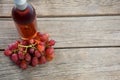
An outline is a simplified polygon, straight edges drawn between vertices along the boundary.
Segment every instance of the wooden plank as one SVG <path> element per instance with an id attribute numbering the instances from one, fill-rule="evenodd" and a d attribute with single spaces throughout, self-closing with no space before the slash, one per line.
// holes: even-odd
<path id="1" fill-rule="evenodd" d="M 43 65 L 38 66 L 33 68 L 31 67 L 24 71 L 23 71 L 20 69 L 15 65 L 6 57 L 3 54 L 3 52 L 0 52 L 0 80 L 37 80 L 119 80 L 120 78 L 120 48 L 87 48 L 85 49 L 59 49 L 55 50 L 56 54 L 55 58 L 53 61 Z"/>
<path id="2" fill-rule="evenodd" d="M 44 33 L 48 32 L 51 36 L 51 38 L 55 39 L 57 42 L 55 47 L 82 47 L 99 46 L 120 46 L 120 16 L 114 16 L 110 17 L 108 16 L 106 17 L 80 17 L 62 18 L 38 18 L 38 31 L 40 31 Z M 0 32 L 0 50 L 2 47 L 2 49 L 4 48 L 10 43 L 18 39 L 18 35 L 15 27 L 13 21 L 10 20 L 12 19 L 0 19 L 0 23 L 1 27 Z"/>
<path id="3" fill-rule="evenodd" d="M 46 16 L 74 16 L 89 15 L 105 15 L 116 14 L 120 14 L 120 0 L 38 0 L 32 1 L 34 0 L 29 0 L 29 4 L 30 2 L 35 8 L 37 12 L 37 14 L 39 17 Z M 1 18 L 2 16 L 6 17 L 10 17 L 11 13 L 11 10 L 13 6 L 13 1 L 11 0 L 1 0 L 0 3 L 0 14 Z"/>

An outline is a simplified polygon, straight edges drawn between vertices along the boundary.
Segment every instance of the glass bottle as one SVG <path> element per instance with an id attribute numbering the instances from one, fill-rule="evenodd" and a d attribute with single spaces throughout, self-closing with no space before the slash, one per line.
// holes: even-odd
<path id="1" fill-rule="evenodd" d="M 32 6 L 32 5 L 29 4 L 25 1 L 27 0 L 14 0 L 15 4 L 15 5 L 12 10 L 12 17 L 16 26 L 17 29 L 22 39 L 27 40 L 31 39 L 32 38 L 36 37 L 37 33 L 36 27 L 37 28 L 36 18 L 36 14 L 35 10 Z"/>

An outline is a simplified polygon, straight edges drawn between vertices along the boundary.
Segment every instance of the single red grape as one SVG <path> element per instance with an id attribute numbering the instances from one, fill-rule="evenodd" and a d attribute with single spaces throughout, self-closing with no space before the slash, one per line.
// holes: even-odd
<path id="1" fill-rule="evenodd" d="M 35 50 L 35 52 L 34 56 L 39 58 L 41 55 L 41 53 L 37 50 Z"/>
<path id="2" fill-rule="evenodd" d="M 20 68 L 25 69 L 28 67 L 27 62 L 25 61 L 21 61 L 20 66 Z"/>
<path id="3" fill-rule="evenodd" d="M 50 55 L 53 53 L 54 53 L 54 48 L 50 47 L 46 49 L 45 54 L 49 56 Z"/>
<path id="4" fill-rule="evenodd" d="M 38 34 L 40 35 L 40 39 L 43 43 L 44 42 L 48 41 L 49 36 L 46 32 L 46 34 Z"/>
<path id="5" fill-rule="evenodd" d="M 8 49 L 7 48 L 4 52 L 4 53 L 6 56 L 10 56 L 12 53 L 12 51 Z"/>
<path id="6" fill-rule="evenodd" d="M 18 46 L 19 42 L 17 41 L 8 45 L 9 50 L 14 50 L 18 48 Z"/>
<path id="7" fill-rule="evenodd" d="M 16 65 L 18 65 L 19 67 L 21 60 L 18 60 L 16 63 Z"/>
<path id="8" fill-rule="evenodd" d="M 28 53 L 26 53 L 25 58 L 26 61 L 31 61 L 31 55 Z"/>
<path id="9" fill-rule="evenodd" d="M 41 56 L 39 59 L 39 64 L 45 64 L 46 63 L 46 59 L 45 56 Z"/>
<path id="10" fill-rule="evenodd" d="M 34 48 L 30 48 L 29 51 L 32 55 L 35 51 L 35 49 Z"/>
<path id="11" fill-rule="evenodd" d="M 25 56 L 23 52 L 19 51 L 18 54 L 18 58 L 20 59 L 24 59 Z"/>
<path id="12" fill-rule="evenodd" d="M 35 40 L 34 39 L 30 39 L 29 42 L 30 44 L 34 44 Z"/>
<path id="13" fill-rule="evenodd" d="M 19 47 L 19 51 L 23 52 L 25 49 L 24 47 Z"/>
<path id="14" fill-rule="evenodd" d="M 33 57 L 32 62 L 32 66 L 35 67 L 38 63 L 38 58 L 37 57 Z"/>
<path id="15" fill-rule="evenodd" d="M 28 41 L 27 40 L 23 40 L 19 43 L 22 45 L 28 45 Z"/>
<path id="16" fill-rule="evenodd" d="M 15 53 L 11 55 L 11 60 L 16 63 L 18 60 L 18 55 Z"/>
<path id="17" fill-rule="evenodd" d="M 43 45 L 37 45 L 37 49 L 41 52 L 43 52 L 45 50 L 45 46 Z"/>
<path id="18" fill-rule="evenodd" d="M 55 44 L 55 40 L 50 40 L 48 43 L 49 46 L 54 46 Z"/>
<path id="19" fill-rule="evenodd" d="M 53 52 L 52 54 L 48 55 L 46 55 L 46 59 L 47 61 L 51 61 L 54 57 L 55 56 Z"/>

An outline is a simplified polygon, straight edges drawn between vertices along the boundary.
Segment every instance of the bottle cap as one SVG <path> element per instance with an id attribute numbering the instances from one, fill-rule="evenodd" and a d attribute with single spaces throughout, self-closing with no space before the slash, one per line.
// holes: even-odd
<path id="1" fill-rule="evenodd" d="M 25 0 L 14 0 L 14 2 L 17 8 L 21 10 L 22 10 L 26 9 L 27 5 L 27 1 Z"/>

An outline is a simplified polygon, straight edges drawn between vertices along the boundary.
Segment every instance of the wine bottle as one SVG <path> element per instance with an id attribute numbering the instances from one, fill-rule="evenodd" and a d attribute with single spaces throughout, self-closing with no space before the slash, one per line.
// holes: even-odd
<path id="1" fill-rule="evenodd" d="M 18 32 L 23 40 L 28 40 L 33 38 L 36 37 L 37 33 L 37 25 L 36 18 L 36 14 L 35 10 L 31 4 L 27 3 L 27 1 L 25 0 L 14 0 L 15 5 L 12 9 L 12 17 L 16 26 L 16 27 L 18 31 Z"/>

